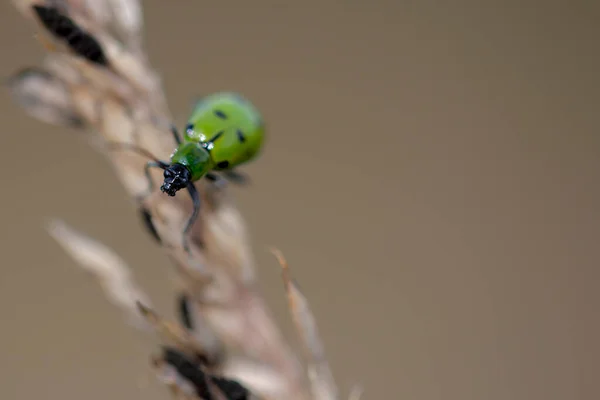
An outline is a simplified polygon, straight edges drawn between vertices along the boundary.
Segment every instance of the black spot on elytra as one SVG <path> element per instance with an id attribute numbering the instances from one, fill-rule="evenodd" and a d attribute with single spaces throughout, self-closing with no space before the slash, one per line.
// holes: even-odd
<path id="1" fill-rule="evenodd" d="M 221 119 L 225 119 L 224 120 L 228 118 L 226 114 L 223 111 L 219 110 L 214 110 L 214 114 Z"/>
<path id="2" fill-rule="evenodd" d="M 237 133 L 238 140 L 242 143 L 244 143 L 246 140 L 244 133 L 239 128 L 236 133 Z"/>
<path id="3" fill-rule="evenodd" d="M 229 164 L 229 161 L 222 161 L 217 164 L 217 166 L 218 168 L 223 169 L 228 168 Z"/>

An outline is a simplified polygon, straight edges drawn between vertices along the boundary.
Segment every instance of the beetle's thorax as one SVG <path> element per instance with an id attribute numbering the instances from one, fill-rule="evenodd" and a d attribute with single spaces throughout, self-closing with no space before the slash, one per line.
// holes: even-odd
<path id="1" fill-rule="evenodd" d="M 209 172 L 213 167 L 213 161 L 209 152 L 207 149 L 203 148 L 201 143 L 189 142 L 184 142 L 177 148 L 171 157 L 171 164 L 180 164 L 186 166 L 191 174 L 190 181 L 197 181 Z"/>

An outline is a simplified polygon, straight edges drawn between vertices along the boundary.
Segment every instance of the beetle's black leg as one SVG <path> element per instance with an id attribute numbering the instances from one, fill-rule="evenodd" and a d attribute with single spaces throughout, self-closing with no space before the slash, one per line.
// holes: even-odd
<path id="1" fill-rule="evenodd" d="M 225 170 L 227 171 L 223 171 L 223 175 L 224 175 L 226 179 L 235 184 L 243 186 L 250 184 L 250 180 L 248 176 L 248 175 L 245 174 L 234 170 Z"/>
<path id="2" fill-rule="evenodd" d="M 163 169 L 167 166 L 166 165 L 162 165 L 152 161 L 146 164 L 144 168 L 144 173 L 148 182 L 147 195 L 151 194 L 153 191 L 155 186 L 150 173 L 150 169 L 153 168 L 159 168 Z"/>
<path id="3" fill-rule="evenodd" d="M 227 182 L 224 178 L 217 174 L 213 172 L 208 172 L 205 176 L 208 180 L 212 182 L 216 187 L 220 189 L 224 188 L 227 184 Z"/>
<path id="4" fill-rule="evenodd" d="M 159 168 L 164 169 L 168 164 L 160 162 L 161 163 L 152 161 L 146 164 L 144 168 L 144 172 L 148 182 L 148 187 L 147 192 L 141 195 L 138 195 L 136 199 L 139 205 L 139 209 L 140 215 L 145 226 L 152 236 L 160 243 L 162 240 L 159 235 L 154 225 L 152 220 L 152 216 L 149 210 L 143 204 L 144 200 L 151 195 L 154 190 L 155 185 L 150 174 L 150 168 Z"/>
<path id="5" fill-rule="evenodd" d="M 157 158 L 147 150 L 140 147 L 136 145 L 130 143 L 116 142 L 107 142 L 106 145 L 108 149 L 113 151 L 124 150 L 128 150 L 134 152 L 138 154 L 146 157 L 152 160 L 147 163 L 144 168 L 144 172 L 148 182 L 149 187 L 147 193 L 137 197 L 138 202 L 141 202 L 150 195 L 152 191 L 154 186 L 150 173 L 150 168 L 154 167 L 162 169 L 166 169 L 170 164 Z"/>
<path id="6" fill-rule="evenodd" d="M 175 141 L 177 145 L 180 145 L 182 143 L 182 139 L 175 125 L 171 123 L 170 128 L 171 132 Z"/>
<path id="7" fill-rule="evenodd" d="M 199 214 L 201 203 L 199 194 L 193 182 L 190 182 L 187 187 L 188 191 L 193 203 L 193 211 L 186 224 L 183 233 L 183 247 L 185 251 L 189 253 L 189 241 L 188 234 L 197 218 Z"/>
<path id="8" fill-rule="evenodd" d="M 110 141 L 106 143 L 107 149 L 112 151 L 127 150 L 131 151 L 148 158 L 152 160 L 145 165 L 144 170 L 148 183 L 148 189 L 147 193 L 137 196 L 137 201 L 139 205 L 139 209 L 140 215 L 144 224 L 153 237 L 160 242 L 161 240 L 157 232 L 153 223 L 151 214 L 147 208 L 143 206 L 143 201 L 153 192 L 154 184 L 150 175 L 150 168 L 155 167 L 165 170 L 169 165 L 169 164 L 156 158 L 154 155 L 145 149 L 130 143 L 116 142 Z"/>
<path id="9" fill-rule="evenodd" d="M 137 196 L 137 202 L 141 203 L 148 197 L 152 194 L 155 186 L 150 173 L 150 168 L 159 168 L 164 170 L 169 165 L 165 163 L 160 161 L 157 162 L 155 161 L 150 161 L 145 165 L 144 169 L 144 173 L 148 183 L 148 187 L 146 193 L 141 195 Z"/>

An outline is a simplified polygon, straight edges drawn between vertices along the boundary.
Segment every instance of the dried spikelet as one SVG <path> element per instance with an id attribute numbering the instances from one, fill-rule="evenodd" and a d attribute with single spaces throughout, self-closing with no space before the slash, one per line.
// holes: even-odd
<path id="1" fill-rule="evenodd" d="M 72 96 L 64 83 L 53 75 L 42 69 L 32 68 L 26 68 L 16 74 L 7 82 L 9 88 L 12 92 L 14 98 L 19 105 L 25 109 L 34 117 L 49 124 L 74 127 L 78 128 L 83 127 L 84 122 L 76 111 L 75 113 Z"/>
<path id="2" fill-rule="evenodd" d="M 134 282 L 129 267 L 115 254 L 111 250 L 71 228 L 60 220 L 52 220 L 48 226 L 49 233 L 79 264 L 83 268 L 94 275 L 99 281 L 109 300 L 123 310 L 129 321 L 139 328 L 149 327 L 141 316 L 138 310 L 138 303 L 150 304 L 149 298 Z"/>
<path id="3" fill-rule="evenodd" d="M 359 385 L 355 385 L 352 389 L 349 396 L 349 400 L 360 400 L 364 391 L 363 387 Z"/>
<path id="4" fill-rule="evenodd" d="M 148 300 L 132 281 L 125 263 L 101 245 L 60 223 L 53 223 L 51 233 L 80 264 L 98 277 L 108 297 L 132 318 L 145 321 L 161 342 L 190 357 L 202 353 L 205 360 L 212 360 L 209 364 L 193 367 L 204 373 L 236 380 L 258 398 L 296 400 L 311 399 L 337 399 L 338 395 L 306 300 L 284 270 L 284 279 L 293 315 L 307 351 L 307 369 L 297 358 L 280 332 L 255 284 L 254 262 L 243 220 L 228 189 L 217 186 L 206 180 L 197 184 L 203 206 L 190 235 L 191 255 L 182 249 L 182 228 L 191 211 L 191 202 L 184 196 L 169 197 L 157 192 L 140 203 L 136 200 L 148 187 L 143 167 L 149 158 L 131 151 L 116 151 L 110 143 L 118 142 L 136 146 L 158 158 L 168 159 L 175 145 L 170 130 L 170 116 L 159 76 L 154 72 L 141 48 L 141 8 L 137 0 L 66 0 L 60 1 L 12 0 L 21 14 L 32 22 L 48 52 L 42 69 L 30 69 L 15 75 L 9 84 L 15 100 L 32 116 L 48 123 L 85 128 L 93 146 L 107 156 L 123 186 L 136 204 L 145 224 L 171 261 L 178 276 L 178 291 L 185 296 L 187 314 L 182 325 L 162 320 L 151 308 Z M 189 387 L 178 378 L 169 381 L 171 387 L 189 396 Z M 61 20 L 70 32 L 70 36 L 49 23 Z M 212 392 L 212 398 L 228 397 L 227 391 L 220 387 Z M 81 43 L 87 44 L 94 54 L 87 54 Z M 174 366 L 176 374 L 182 375 L 181 367 Z M 73 40 L 78 34 L 82 41 Z"/>
<path id="5" fill-rule="evenodd" d="M 288 264 L 282 253 L 276 249 L 271 250 L 278 260 L 282 269 L 282 276 L 285 288 L 288 298 L 288 302 L 297 330 L 300 334 L 308 361 L 308 371 L 311 382 L 314 399 L 319 400 L 332 400 L 338 398 L 338 391 L 325 356 L 324 347 L 318 333 L 316 322 L 308 304 L 307 298 L 303 295 L 298 286 L 291 276 Z"/>
<path id="6" fill-rule="evenodd" d="M 78 11 L 93 21 L 99 26 L 108 30 L 114 30 L 124 44 L 131 49 L 140 49 L 141 43 L 141 30 L 143 25 L 142 12 L 141 6 L 138 0 L 70 0 L 64 2 L 69 6 Z"/>

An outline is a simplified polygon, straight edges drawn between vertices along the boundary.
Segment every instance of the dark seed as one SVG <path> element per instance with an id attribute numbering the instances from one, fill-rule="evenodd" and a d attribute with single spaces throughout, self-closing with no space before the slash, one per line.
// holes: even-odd
<path id="1" fill-rule="evenodd" d="M 210 379 L 223 393 L 228 400 L 248 400 L 249 396 L 248 390 L 237 382 L 223 378 L 207 375 L 200 369 L 198 364 L 193 362 L 185 355 L 176 349 L 168 347 L 163 348 L 163 357 L 164 361 L 177 370 L 180 375 L 191 383 L 194 387 L 198 396 L 203 399 L 210 400 L 216 400 L 207 386 L 207 380 Z"/>
<path id="2" fill-rule="evenodd" d="M 159 235 L 154 224 L 153 225 L 152 217 L 149 211 L 149 210 L 144 207 L 140 207 L 140 208 L 139 212 L 143 222 L 147 230 L 151 235 L 159 244 L 163 242 Z"/>
<path id="3" fill-rule="evenodd" d="M 191 330 L 193 329 L 193 325 L 190 311 L 188 298 L 185 294 L 181 294 L 179 298 L 179 310 L 180 318 L 182 322 L 185 327 Z"/>
<path id="4" fill-rule="evenodd" d="M 95 38 L 75 24 L 73 20 L 59 12 L 56 7 L 48 7 L 39 5 L 32 6 L 34 11 L 46 29 L 58 39 L 67 43 L 72 51 L 91 62 L 106 67 L 110 66 L 105 54 L 101 46 Z"/>

